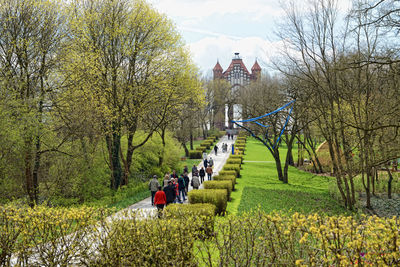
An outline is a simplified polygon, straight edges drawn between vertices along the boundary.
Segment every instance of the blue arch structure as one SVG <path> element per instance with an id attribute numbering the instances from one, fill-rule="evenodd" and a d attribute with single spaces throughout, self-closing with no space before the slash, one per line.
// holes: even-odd
<path id="1" fill-rule="evenodd" d="M 272 153 L 272 149 L 275 149 L 275 147 L 279 146 L 282 134 L 283 134 L 286 127 L 288 123 L 294 106 L 295 100 L 293 100 L 278 109 L 277 109 L 264 115 L 253 118 L 242 120 L 236 120 L 238 121 L 232 120 L 231 122 L 244 129 L 249 132 L 252 136 L 257 138 L 258 139 L 265 144 Z M 268 144 L 263 140 L 256 136 L 251 129 L 248 128 L 243 125 L 242 125 L 238 123 L 252 122 L 258 125 L 267 129 L 268 129 L 269 125 L 265 125 L 256 120 L 258 120 L 277 113 L 282 110 L 290 106 L 291 106 L 288 116 L 286 118 L 285 124 L 280 132 L 279 136 L 275 143 L 273 144 L 269 141 L 268 136 L 268 131 L 266 134 L 266 140 L 271 143 L 269 144 Z"/>

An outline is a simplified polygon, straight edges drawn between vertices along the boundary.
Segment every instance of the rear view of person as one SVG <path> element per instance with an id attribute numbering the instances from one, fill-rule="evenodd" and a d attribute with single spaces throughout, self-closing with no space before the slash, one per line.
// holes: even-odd
<path id="1" fill-rule="evenodd" d="M 166 195 L 164 191 L 162 191 L 162 187 L 160 186 L 159 186 L 154 198 L 154 203 L 157 207 L 158 211 L 158 215 L 159 219 L 161 217 L 164 206 L 166 203 Z"/>
<path id="2" fill-rule="evenodd" d="M 192 179 L 191 184 L 194 190 L 195 189 L 199 189 L 200 184 L 200 180 L 196 172 L 196 175 L 192 176 Z"/>
<path id="3" fill-rule="evenodd" d="M 199 172 L 200 180 L 202 184 L 204 181 L 205 174 L 205 170 L 204 167 L 202 167 Z"/>
<path id="4" fill-rule="evenodd" d="M 185 201 L 186 201 L 185 192 L 185 183 L 184 179 L 182 175 L 180 175 L 180 177 L 178 179 L 178 187 L 179 193 L 178 197 L 179 201 L 181 199 L 180 196 L 182 196 L 182 202 Z"/>
<path id="5" fill-rule="evenodd" d="M 211 180 L 213 171 L 211 167 L 209 165 L 206 170 L 207 176 L 208 176 L 208 180 Z"/>
<path id="6" fill-rule="evenodd" d="M 153 207 L 154 205 L 154 198 L 159 186 L 160 186 L 160 185 L 157 179 L 157 175 L 154 175 L 152 179 L 150 180 L 149 185 L 149 189 L 151 192 L 151 201 Z"/>
<path id="7" fill-rule="evenodd" d="M 173 185 L 171 180 L 169 180 L 167 186 L 164 187 L 164 192 L 166 196 L 166 206 L 167 206 L 172 203 L 174 203 L 174 202 L 176 198 L 176 194 L 175 189 Z"/>

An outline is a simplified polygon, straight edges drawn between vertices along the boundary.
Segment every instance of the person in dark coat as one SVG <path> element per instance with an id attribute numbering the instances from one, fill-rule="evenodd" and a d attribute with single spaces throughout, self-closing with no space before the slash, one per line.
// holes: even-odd
<path id="1" fill-rule="evenodd" d="M 204 168 L 207 168 L 208 164 L 208 161 L 206 157 L 203 162 Z"/>
<path id="2" fill-rule="evenodd" d="M 187 195 L 188 191 L 188 190 L 190 179 L 187 172 L 185 172 L 183 178 L 184 178 L 185 186 L 185 192 Z"/>
<path id="3" fill-rule="evenodd" d="M 205 174 L 205 170 L 204 167 L 202 167 L 199 172 L 200 180 L 202 184 L 204 181 Z"/>
<path id="4" fill-rule="evenodd" d="M 164 187 L 163 191 L 165 192 L 166 196 L 166 206 L 167 206 L 172 203 L 174 203 L 176 196 L 175 188 L 174 187 L 171 180 L 169 180 L 168 183 L 168 185 Z"/>
<path id="5" fill-rule="evenodd" d="M 181 199 L 180 197 L 182 194 L 182 202 L 185 201 L 186 201 L 185 192 L 185 183 L 182 173 L 178 179 L 178 188 L 179 192 L 178 197 L 179 201 Z"/>
<path id="6" fill-rule="evenodd" d="M 216 145 L 215 144 L 214 149 L 215 155 L 217 155 L 218 150 L 218 146 Z"/>

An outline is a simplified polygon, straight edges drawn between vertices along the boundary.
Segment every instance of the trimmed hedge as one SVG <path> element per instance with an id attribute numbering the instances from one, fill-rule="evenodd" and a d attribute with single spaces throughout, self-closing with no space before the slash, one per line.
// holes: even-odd
<path id="1" fill-rule="evenodd" d="M 218 138 L 220 138 L 224 136 L 225 134 L 226 136 L 226 131 L 219 131 L 218 134 Z"/>
<path id="2" fill-rule="evenodd" d="M 202 157 L 202 151 L 196 150 L 190 150 L 189 153 L 189 158 L 192 159 L 201 159 Z"/>
<path id="3" fill-rule="evenodd" d="M 234 170 L 236 173 L 237 177 L 241 176 L 240 175 L 240 165 L 236 164 L 225 164 L 223 168 L 223 170 L 230 171 L 230 170 Z"/>
<path id="4" fill-rule="evenodd" d="M 206 149 L 206 147 L 200 146 L 198 148 L 197 146 L 195 150 L 197 151 L 201 151 L 202 154 Z"/>
<path id="5" fill-rule="evenodd" d="M 206 238 L 212 236 L 214 229 L 214 223 L 216 208 L 215 204 L 205 203 L 199 203 L 197 204 L 184 205 L 178 204 L 174 204 L 168 205 L 165 209 L 164 214 L 164 218 L 169 219 L 182 219 L 186 220 L 187 218 L 192 217 L 196 218 L 198 223 L 194 224 L 192 231 L 194 231 L 196 236 L 200 238 Z"/>
<path id="6" fill-rule="evenodd" d="M 242 164 L 243 162 L 243 155 L 233 155 L 231 154 L 228 159 L 240 159 L 241 161 Z"/>
<path id="7" fill-rule="evenodd" d="M 232 182 L 230 181 L 204 181 L 203 185 L 204 187 L 204 189 L 226 189 L 227 191 L 227 199 L 230 200 L 230 195 L 233 189 L 232 188 Z"/>
<path id="8" fill-rule="evenodd" d="M 206 140 L 202 142 L 201 145 L 201 146 L 205 146 L 207 149 L 211 149 L 210 148 L 213 143 L 211 140 Z"/>
<path id="9" fill-rule="evenodd" d="M 236 177 L 238 177 L 236 171 L 234 170 L 222 170 L 217 174 L 222 176 L 231 175 L 232 175 Z"/>
<path id="10" fill-rule="evenodd" d="M 207 203 L 214 204 L 216 207 L 216 214 L 220 214 L 222 215 L 225 213 L 227 205 L 227 194 L 226 189 L 203 189 L 199 190 L 193 190 L 188 193 L 189 202 L 190 204 L 203 203 Z"/>
<path id="11" fill-rule="evenodd" d="M 236 176 L 234 175 L 215 175 L 214 177 L 213 175 L 213 180 L 218 181 L 231 181 L 232 185 L 232 191 L 235 190 L 236 178 Z"/>
<path id="12" fill-rule="evenodd" d="M 242 161 L 242 159 L 238 158 L 228 158 L 226 162 L 226 164 L 232 164 L 241 165 Z"/>

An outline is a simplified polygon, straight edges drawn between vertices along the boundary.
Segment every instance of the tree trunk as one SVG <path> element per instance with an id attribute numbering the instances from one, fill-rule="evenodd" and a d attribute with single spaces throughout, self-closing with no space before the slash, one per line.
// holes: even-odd
<path id="1" fill-rule="evenodd" d="M 164 153 L 166 144 L 165 139 L 165 128 L 162 129 L 161 137 L 162 143 L 162 147 L 159 157 L 159 161 L 158 166 L 161 167 L 163 163 L 164 157 Z"/>
<path id="2" fill-rule="evenodd" d="M 393 177 L 388 167 L 385 164 L 385 168 L 388 174 L 389 179 L 388 180 L 388 199 L 391 199 L 392 197 L 392 185 Z"/>
<path id="3" fill-rule="evenodd" d="M 24 159 L 25 171 L 25 177 L 26 189 L 29 199 L 29 206 L 33 208 L 36 204 L 35 201 L 33 185 L 32 166 L 32 157 L 31 144 L 31 140 L 32 139 L 28 138 L 25 141 L 25 155 Z"/>
<path id="4" fill-rule="evenodd" d="M 280 158 L 279 151 L 280 150 L 276 149 L 274 151 L 274 156 L 273 154 L 276 163 L 276 167 L 279 180 L 285 183 L 287 183 L 288 182 L 284 180 Z"/>
<path id="5" fill-rule="evenodd" d="M 186 145 L 186 142 L 181 142 L 182 147 L 184 148 L 186 158 L 187 157 L 189 157 L 189 151 Z"/>
<path id="6" fill-rule="evenodd" d="M 114 132 L 112 133 L 111 144 L 111 149 L 110 154 L 111 162 L 110 166 L 111 168 L 112 182 L 110 186 L 112 189 L 116 190 L 120 187 L 122 175 L 122 169 L 120 161 L 120 153 L 121 141 L 121 137 L 119 133 L 115 132 L 115 127 L 112 128 L 114 128 Z"/>
<path id="7" fill-rule="evenodd" d="M 193 150 L 194 150 L 193 140 L 194 142 L 192 127 L 190 130 L 190 149 Z"/>
<path id="8" fill-rule="evenodd" d="M 285 140 L 288 140 L 287 145 L 287 154 L 285 162 L 284 170 L 283 179 L 285 183 L 288 183 L 288 169 L 289 165 L 294 166 L 292 165 L 291 164 L 291 160 L 293 165 L 292 148 L 295 137 L 295 136 L 293 133 L 290 138 Z"/>

